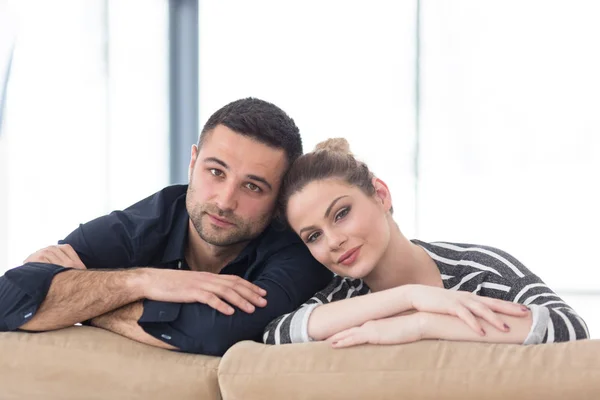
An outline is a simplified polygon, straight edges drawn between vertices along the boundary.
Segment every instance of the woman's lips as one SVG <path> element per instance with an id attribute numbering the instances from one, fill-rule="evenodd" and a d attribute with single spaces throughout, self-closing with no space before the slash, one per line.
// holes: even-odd
<path id="1" fill-rule="evenodd" d="M 359 255 L 361 246 L 358 246 L 346 252 L 338 259 L 338 263 L 343 265 L 348 266 L 354 263 L 358 256 Z"/>

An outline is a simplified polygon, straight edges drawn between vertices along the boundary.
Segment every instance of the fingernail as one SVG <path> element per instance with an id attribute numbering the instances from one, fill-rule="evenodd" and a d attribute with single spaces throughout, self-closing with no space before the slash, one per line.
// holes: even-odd
<path id="1" fill-rule="evenodd" d="M 527 306 L 523 305 L 521 305 L 521 310 L 527 312 L 525 311 L 529 311 L 529 308 Z"/>
<path id="2" fill-rule="evenodd" d="M 267 292 L 265 292 L 267 291 L 261 288 L 260 291 L 260 292 L 263 296 L 266 295 Z"/>
<path id="3" fill-rule="evenodd" d="M 229 314 L 232 314 L 236 311 L 232 308 L 228 308 L 227 310 Z"/>
<path id="4" fill-rule="evenodd" d="M 255 307 L 253 305 L 249 304 L 246 307 L 248 311 L 252 312 L 255 311 Z"/>
<path id="5" fill-rule="evenodd" d="M 505 322 L 504 325 L 503 324 L 505 331 L 509 331 L 510 329 L 510 328 Z"/>
<path id="6" fill-rule="evenodd" d="M 332 346 L 338 345 L 336 344 L 339 342 L 335 341 L 333 343 L 332 341 Z"/>

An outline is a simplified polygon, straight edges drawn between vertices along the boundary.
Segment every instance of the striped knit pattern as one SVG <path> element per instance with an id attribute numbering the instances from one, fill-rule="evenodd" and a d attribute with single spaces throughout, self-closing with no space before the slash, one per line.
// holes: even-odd
<path id="1" fill-rule="evenodd" d="M 526 305 L 532 309 L 534 326 L 524 344 L 549 343 L 590 338 L 588 329 L 583 319 L 557 295 L 538 277 L 530 272 L 527 268 L 511 255 L 501 250 L 487 246 L 439 242 L 427 243 L 417 240 L 411 241 L 422 247 L 438 265 L 445 289 L 467 291 L 483 296 L 501 299 Z M 279 344 L 305 342 L 310 341 L 307 331 L 308 321 L 311 312 L 319 305 L 370 293 L 370 288 L 360 279 L 354 279 L 335 276 L 331 283 L 324 289 L 316 294 L 296 311 L 280 316 L 269 324 L 264 332 L 263 341 L 268 344 Z"/>

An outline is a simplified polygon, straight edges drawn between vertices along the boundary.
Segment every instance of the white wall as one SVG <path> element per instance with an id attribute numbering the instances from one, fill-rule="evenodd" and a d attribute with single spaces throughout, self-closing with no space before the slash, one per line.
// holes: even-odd
<path id="1" fill-rule="evenodd" d="M 305 151 L 310 151 L 319 142 L 330 137 L 347 137 L 355 154 L 369 163 L 370 167 L 388 183 L 399 205 L 395 213 L 405 232 L 411 234 L 414 230 L 414 180 L 413 176 L 414 124 L 414 51 L 415 11 L 414 2 L 375 1 L 371 2 L 342 1 L 298 2 L 229 0 L 216 2 L 204 1 L 200 3 L 199 15 L 200 37 L 200 113 L 201 125 L 217 109 L 235 99 L 251 96 L 274 102 L 291 115 L 301 130 Z"/>
<path id="2" fill-rule="evenodd" d="M 415 42 L 416 1 L 373 1 L 281 2 L 264 0 L 249 2 L 231 0 L 200 3 L 200 63 L 201 123 L 219 106 L 233 99 L 250 95 L 264 98 L 282 106 L 295 118 L 305 139 L 306 152 L 325 137 L 346 136 L 355 152 L 391 185 L 397 222 L 406 235 L 432 241 L 438 240 L 485 244 L 502 248 L 521 260 L 560 294 L 580 305 L 580 313 L 589 322 L 592 335 L 600 335 L 600 319 L 591 311 L 600 305 L 600 266 L 592 252 L 599 237 L 594 228 L 600 225 L 598 172 L 600 167 L 600 52 L 596 50 L 600 29 L 600 5 L 592 1 L 421 0 L 421 53 L 419 157 L 420 177 L 415 193 L 413 158 L 417 133 L 415 127 Z"/>

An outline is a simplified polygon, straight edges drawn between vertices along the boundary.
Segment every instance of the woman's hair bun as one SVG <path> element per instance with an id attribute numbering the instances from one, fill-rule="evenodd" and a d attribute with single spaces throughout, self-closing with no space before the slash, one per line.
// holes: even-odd
<path id="1" fill-rule="evenodd" d="M 341 153 L 346 154 L 352 154 L 350 151 L 350 147 L 348 141 L 344 138 L 331 138 L 319 143 L 315 147 L 314 151 L 320 151 L 324 150 L 325 151 Z"/>

